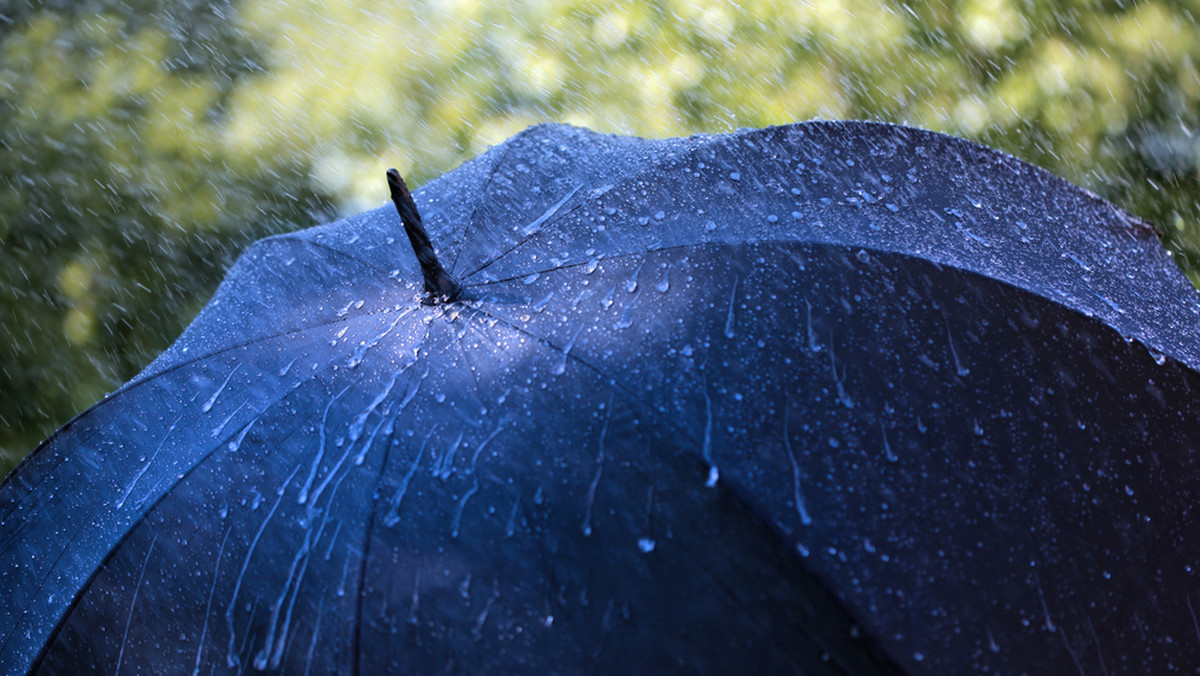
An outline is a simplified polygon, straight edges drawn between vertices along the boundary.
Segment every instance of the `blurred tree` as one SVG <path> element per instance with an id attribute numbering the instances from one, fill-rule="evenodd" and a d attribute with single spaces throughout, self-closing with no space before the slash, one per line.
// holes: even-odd
<path id="1" fill-rule="evenodd" d="M 233 255 L 256 237 L 380 204 L 387 197 L 380 177 L 387 166 L 398 165 L 419 184 L 538 120 L 566 121 L 612 132 L 665 136 L 779 124 L 816 117 L 879 119 L 953 133 L 997 147 L 1074 181 L 1155 222 L 1191 279 L 1200 281 L 1199 143 L 1192 133 L 1200 113 L 1200 41 L 1193 2 L 954 0 L 912 6 L 879 0 L 764 0 L 736 5 L 706 0 L 654 0 L 646 3 L 546 0 L 496 4 L 470 0 L 412 0 L 406 3 L 297 0 L 190 1 L 164 9 L 159 3 L 98 0 L 82 5 L 62 0 L 0 13 L 0 220 L 0 301 L 8 318 L 0 327 L 0 450 L 11 464 L 58 424 L 131 376 L 176 335 L 207 298 Z"/>
<path id="2" fill-rule="evenodd" d="M 243 77 L 255 69 L 253 49 L 220 14 L 229 7 L 205 4 L 162 11 L 150 2 L 68 6 L 12 16 L 0 42 L 0 217 L 0 372 L 0 471 L 6 471 L 55 427 L 132 376 L 177 335 L 204 302 L 239 249 L 248 241 L 293 224 L 308 224 L 329 202 L 311 189 L 309 162 L 302 156 L 267 157 L 259 166 L 234 172 L 221 138 L 225 103 Z"/>

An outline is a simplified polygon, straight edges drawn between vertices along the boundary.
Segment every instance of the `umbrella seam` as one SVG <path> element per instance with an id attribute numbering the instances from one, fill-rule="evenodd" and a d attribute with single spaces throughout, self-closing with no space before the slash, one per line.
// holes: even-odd
<path id="1" fill-rule="evenodd" d="M 476 227 L 475 221 L 483 196 L 487 194 L 487 190 L 503 165 L 505 160 L 512 151 L 515 143 L 504 143 L 502 151 L 494 163 L 482 188 L 479 192 L 481 199 L 477 200 L 472 207 L 471 213 L 462 232 L 462 237 L 449 267 L 450 273 L 453 275 L 457 268 L 458 261 L 468 239 L 471 230 Z M 531 134 L 533 130 L 537 129 L 540 125 L 533 125 L 520 132 L 510 140 L 514 141 Z M 464 279 L 469 276 L 465 274 Z"/>

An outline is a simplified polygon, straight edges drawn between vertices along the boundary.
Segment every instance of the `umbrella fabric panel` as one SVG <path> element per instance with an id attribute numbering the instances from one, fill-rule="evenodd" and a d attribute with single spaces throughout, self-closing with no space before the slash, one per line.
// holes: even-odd
<path id="1" fill-rule="evenodd" d="M 370 392 L 379 374 L 347 371 L 342 379 L 363 387 L 328 389 L 333 370 L 301 383 L 257 418 L 238 443 L 218 447 L 149 512 L 101 569 L 61 627 L 41 666 L 50 672 L 86 665 L 115 674 L 117 665 L 138 673 L 176 672 L 186 665 L 204 673 L 258 670 L 329 673 L 351 666 L 356 613 L 364 534 L 373 507 L 372 492 L 386 448 L 390 415 L 363 425 L 357 438 L 350 430 L 361 411 L 371 410 Z M 120 628 L 120 635 L 96 635 L 96 627 Z M 332 410 L 314 420 L 306 412 Z"/>
<path id="2" fill-rule="evenodd" d="M 443 402 L 421 396 L 410 406 L 414 421 L 451 421 L 412 439 L 404 453 L 391 455 L 378 493 L 381 501 L 367 548 L 361 656 L 368 671 L 431 671 L 454 666 L 468 672 L 686 669 L 717 674 L 749 666 L 782 673 L 882 673 L 892 669 L 763 522 L 721 488 L 705 487 L 707 467 L 624 388 L 614 385 L 603 371 L 563 357 L 561 351 L 482 314 L 467 314 L 460 348 L 470 361 L 435 373 L 472 373 L 472 383 L 438 385 L 431 371 L 432 391 L 447 393 Z"/>
<path id="3" fill-rule="evenodd" d="M 940 134 L 875 123 L 814 122 L 696 139 L 699 143 L 689 151 L 657 156 L 607 190 L 537 227 L 514 248 L 500 252 L 478 271 L 458 270 L 467 286 L 483 279 L 507 279 L 602 257 L 699 243 L 783 240 L 829 242 L 913 255 L 1006 281 L 1103 320 L 1128 335 L 1197 367 L 1200 357 L 1194 342 L 1184 339 L 1200 330 L 1200 309 L 1195 292 L 1156 240 L 1151 226 L 1049 173 L 987 148 Z M 495 166 L 497 175 L 516 171 L 508 161 Z M 559 128 L 542 126 L 534 131 L 554 138 Z"/>
<path id="4" fill-rule="evenodd" d="M 1165 572 L 1157 561 L 1189 556 L 1181 530 L 1150 525 L 1190 523 L 1196 488 L 1187 480 L 1196 470 L 1193 372 L 1043 298 L 983 278 L 889 253 L 765 244 L 652 253 L 563 270 L 573 276 L 495 285 L 525 295 L 524 308 L 553 292 L 546 310 L 505 317 L 531 335 L 540 335 L 635 395 L 728 484 L 786 537 L 903 665 L 916 671 L 953 673 L 965 664 L 1003 669 L 1071 669 L 1076 659 L 1100 669 L 1102 646 L 1109 645 L 1109 666 L 1122 658 L 1145 664 L 1188 663 L 1191 649 L 1185 645 L 1191 572 Z M 656 304 L 656 272 L 670 265 L 672 303 Z M 1148 628 L 1145 641 L 1128 630 L 1132 613 Z M 623 333 L 620 350 L 606 336 Z M 560 315 L 578 301 L 578 314 Z"/>
<path id="5" fill-rule="evenodd" d="M 32 660 L 80 587 L 148 509 L 154 506 L 178 481 L 217 449 L 240 444 L 259 416 L 295 386 L 330 368 L 349 368 L 362 346 L 367 345 L 396 320 L 389 315 L 382 328 L 350 317 L 337 324 L 255 342 L 168 370 L 159 376 L 127 386 L 56 433 L 4 487 L 4 522 L 11 535 L 0 552 L 5 568 L 20 568 L 27 572 L 4 587 L 7 634 L 0 657 L 2 663 L 12 665 Z M 399 315 L 388 304 L 386 312 Z"/>

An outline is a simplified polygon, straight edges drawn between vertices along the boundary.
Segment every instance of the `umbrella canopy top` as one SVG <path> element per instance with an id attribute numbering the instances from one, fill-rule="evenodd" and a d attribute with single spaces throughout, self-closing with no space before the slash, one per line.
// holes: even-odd
<path id="1" fill-rule="evenodd" d="M 882 123 L 817 121 L 757 130 L 654 141 L 603 134 L 562 124 L 537 125 L 413 193 L 431 236 L 450 274 L 478 297 L 490 282 L 536 276 L 565 266 L 594 265 L 601 259 L 698 244 L 773 240 L 830 243 L 909 255 L 1005 281 L 1100 320 L 1147 347 L 1161 361 L 1163 354 L 1200 369 L 1200 299 L 1160 243 L 1153 226 L 1052 174 L 997 151 L 942 134 Z M 329 265 L 328 253 L 359 262 L 363 277 L 386 276 L 419 292 L 422 276 L 390 204 L 335 223 L 259 241 L 244 254 L 212 301 L 177 342 L 138 378 L 232 344 L 338 319 L 363 298 L 347 296 L 318 309 L 294 293 L 295 280 L 325 279 L 335 299 L 339 285 L 363 295 L 358 278 L 347 284 L 346 271 Z M 283 303 L 303 304 L 305 312 L 286 313 L 297 325 L 260 324 L 258 308 Z"/>
<path id="2" fill-rule="evenodd" d="M 67 665 L 89 650 L 97 664 L 153 665 L 181 654 L 196 665 L 284 667 L 318 651 L 328 665 L 435 664 L 442 639 L 467 626 L 477 659 L 536 657 L 554 665 L 600 641 L 613 626 L 623 632 L 609 664 L 662 651 L 662 635 L 639 632 L 648 617 L 676 630 L 671 655 L 718 659 L 714 669 L 763 652 L 714 618 L 746 620 L 791 665 L 795 637 L 816 629 L 813 658 L 830 642 L 869 637 L 902 667 L 956 674 L 966 665 L 1067 667 L 1085 646 L 1115 645 L 1125 659 L 1182 656 L 1194 583 L 1183 565 L 1195 496 L 1190 395 L 1196 390 L 1198 297 L 1143 222 L 1034 167 L 951 137 L 877 123 L 815 123 L 657 142 L 615 137 L 559 125 L 536 126 L 414 193 L 439 259 L 464 289 L 462 302 L 422 305 L 423 276 L 392 206 L 252 245 L 187 332 L 136 379 L 53 435 L 0 489 L 0 568 L 19 572 L 0 591 L 0 663 L 6 671 Z M 554 650 L 505 653 L 513 626 Z M 1149 623 L 1153 644 L 1127 628 L 1131 613 Z M 791 596 L 759 592 L 786 578 Z M 125 626 L 119 643 L 92 628 Z M 684 612 L 695 598 L 712 602 L 702 614 Z M 761 556 L 730 556 L 741 545 L 758 547 Z M 433 616 L 451 598 L 461 615 Z"/>

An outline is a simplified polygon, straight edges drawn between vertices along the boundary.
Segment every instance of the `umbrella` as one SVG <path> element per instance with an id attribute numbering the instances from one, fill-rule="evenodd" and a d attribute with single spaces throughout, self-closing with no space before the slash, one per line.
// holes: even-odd
<path id="1" fill-rule="evenodd" d="M 390 174 L 395 206 L 253 244 L 185 334 L 136 378 L 56 432 L 0 488 L 4 604 L 0 604 L 0 661 L 3 671 L 52 670 L 361 672 L 798 671 L 821 673 L 1162 670 L 1196 666 L 1195 531 L 1198 345 L 1199 302 L 1148 224 L 1080 189 L 1010 157 L 951 137 L 887 124 L 818 122 L 654 142 L 551 124 L 533 127 L 412 193 Z"/>

